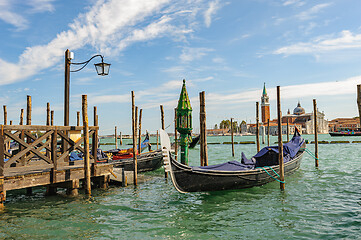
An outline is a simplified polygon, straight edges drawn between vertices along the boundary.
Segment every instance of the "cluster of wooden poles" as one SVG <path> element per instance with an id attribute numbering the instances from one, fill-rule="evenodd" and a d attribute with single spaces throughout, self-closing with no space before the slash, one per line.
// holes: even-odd
<path id="1" fill-rule="evenodd" d="M 280 90 L 280 86 L 277 86 L 277 109 L 278 131 L 278 147 L 279 153 L 283 153 L 282 127 L 282 114 L 281 109 Z M 314 140 L 315 148 L 315 166 L 318 167 L 319 165 L 318 157 L 319 159 L 318 148 L 318 134 L 317 111 L 317 106 L 316 99 L 313 99 L 313 106 L 314 110 L 313 113 L 314 123 L 313 121 L 314 126 L 314 130 L 315 142 Z M 260 142 L 259 137 L 260 139 L 259 128 L 259 102 L 256 102 L 256 136 L 257 152 L 261 151 L 260 150 Z M 284 173 L 284 169 L 283 154 L 279 154 L 280 176 L 280 188 L 285 189 Z M 231 118 L 231 131 L 232 153 L 233 158 L 235 156 L 234 152 L 233 125 L 233 118 Z M 358 96 L 360 116 L 361 116 L 361 85 L 358 85 L 358 89 L 359 97 Z M 267 138 L 268 146 L 270 146 L 269 125 L 269 118 L 267 124 L 268 129 Z M 287 143 L 289 140 L 289 124 L 287 119 Z"/>

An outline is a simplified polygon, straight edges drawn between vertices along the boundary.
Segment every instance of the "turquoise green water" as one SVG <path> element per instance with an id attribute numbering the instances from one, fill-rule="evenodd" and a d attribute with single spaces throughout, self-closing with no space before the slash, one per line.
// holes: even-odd
<path id="1" fill-rule="evenodd" d="M 0 215 L 0 239 L 220 239 L 360 239 L 361 227 L 361 159 L 360 154 L 361 144 L 319 144 L 320 166 L 317 170 L 314 166 L 314 160 L 306 154 L 300 168 L 295 174 L 286 178 L 286 189 L 283 193 L 279 189 L 279 183 L 275 182 L 259 187 L 241 190 L 209 193 L 200 193 L 180 194 L 173 187 L 170 181 L 165 181 L 162 169 L 148 174 L 154 178 L 136 187 L 130 186 L 125 188 L 111 187 L 107 190 L 93 190 L 92 198 L 85 198 L 83 194 L 75 198 L 67 197 L 63 191 L 57 196 L 44 198 L 44 188 L 35 188 L 33 196 L 25 196 L 25 191 L 9 192 L 5 208 Z M 209 163 L 213 164 L 231 160 L 231 145 L 209 145 Z M 256 145 L 235 145 L 236 160 L 243 150 L 250 157 L 256 152 Z M 191 165 L 199 165 L 199 146 L 190 151 Z M 326 135 L 320 135 L 319 140 L 360 140 L 354 137 L 344 138 L 332 138 Z M 209 142 L 221 142 L 230 141 L 230 137 L 208 137 Z M 254 140 L 253 136 L 236 137 L 236 141 Z M 309 150 L 314 151 L 314 146 L 308 145 Z M 306 139 L 312 140 L 314 136 L 305 136 Z M 277 141 L 277 137 L 273 137 L 271 142 Z"/>

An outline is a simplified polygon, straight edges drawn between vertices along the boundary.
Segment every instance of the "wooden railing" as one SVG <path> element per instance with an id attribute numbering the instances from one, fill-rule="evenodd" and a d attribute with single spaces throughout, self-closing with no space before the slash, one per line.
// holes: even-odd
<path id="1" fill-rule="evenodd" d="M 75 150 L 84 153 L 84 133 L 78 140 L 74 141 L 70 138 L 69 131 L 78 131 L 80 134 L 83 130 L 83 126 L 50 126 L 28 125 L 0 125 L 0 182 L 3 177 L 5 169 L 10 167 L 27 166 L 34 159 L 42 161 L 50 165 L 52 171 L 56 171 L 60 165 L 66 165 L 68 161 L 70 153 Z M 89 126 L 89 135 L 92 139 L 92 144 L 90 157 L 96 166 L 98 142 L 98 126 Z M 19 146 L 17 150 L 9 151 L 10 142 L 17 143 Z M 58 143 L 59 139 L 62 143 L 62 147 L 58 149 Z"/>

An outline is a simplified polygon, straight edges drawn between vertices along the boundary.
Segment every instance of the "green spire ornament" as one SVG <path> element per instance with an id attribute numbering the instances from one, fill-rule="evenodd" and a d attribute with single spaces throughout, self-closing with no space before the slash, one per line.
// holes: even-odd
<path id="1" fill-rule="evenodd" d="M 192 129 L 192 109 L 186 88 L 185 81 L 186 80 L 183 80 L 183 84 L 180 96 L 178 102 L 177 113 L 176 128 L 180 135 L 181 158 L 181 163 L 184 164 L 188 165 L 188 154 L 189 136 L 191 135 Z"/>

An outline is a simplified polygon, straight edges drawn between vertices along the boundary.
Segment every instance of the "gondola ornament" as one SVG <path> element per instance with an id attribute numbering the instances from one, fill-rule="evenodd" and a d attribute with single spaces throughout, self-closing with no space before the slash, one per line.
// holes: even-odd
<path id="1" fill-rule="evenodd" d="M 189 136 L 191 135 L 192 129 L 192 109 L 186 88 L 185 81 L 186 80 L 183 80 L 183 84 L 180 96 L 178 101 L 177 112 L 176 130 L 180 133 L 180 139 L 181 159 L 181 163 L 184 164 L 188 165 L 188 154 Z"/>

